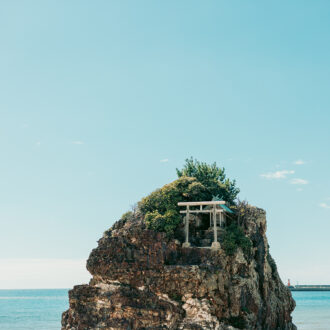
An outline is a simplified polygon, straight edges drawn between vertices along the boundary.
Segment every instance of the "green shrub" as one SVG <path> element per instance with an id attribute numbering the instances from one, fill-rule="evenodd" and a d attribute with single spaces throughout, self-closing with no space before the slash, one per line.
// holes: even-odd
<path id="1" fill-rule="evenodd" d="M 182 177 L 170 183 L 165 185 L 161 188 L 156 190 L 146 197 L 141 200 L 137 205 L 144 215 L 148 212 L 152 212 L 157 211 L 161 214 L 164 214 L 167 210 L 171 209 L 179 211 L 178 202 L 185 201 L 196 201 L 200 200 L 201 196 L 206 193 L 206 189 L 196 178 L 188 177 Z"/>
<path id="2" fill-rule="evenodd" d="M 238 224 L 244 226 L 249 218 L 256 219 L 259 215 L 258 209 L 257 208 L 250 205 L 246 200 L 242 201 L 238 199 L 237 204 L 232 206 L 232 210 L 235 212 L 235 216 L 237 220 Z"/>
<path id="3" fill-rule="evenodd" d="M 187 177 L 182 177 L 174 181 L 153 192 L 138 203 L 139 210 L 144 214 L 144 220 L 148 228 L 161 232 L 166 232 L 168 237 L 173 237 L 175 230 L 182 221 L 180 213 L 180 209 L 177 204 L 183 201 L 196 201 L 201 200 L 206 192 L 206 188 L 195 178 Z"/>
<path id="4" fill-rule="evenodd" d="M 156 190 L 149 195 L 143 198 L 138 204 L 138 208 L 144 218 L 147 228 L 166 233 L 168 237 L 173 237 L 175 230 L 182 222 L 178 202 L 199 201 L 210 201 L 215 195 L 229 202 L 233 203 L 239 190 L 235 185 L 235 181 L 232 182 L 227 179 L 224 173 L 224 169 L 218 168 L 215 163 L 211 165 L 188 159 L 182 171 L 177 169 L 178 179 Z"/>
<path id="5" fill-rule="evenodd" d="M 133 219 L 133 212 L 131 211 L 129 211 L 125 213 L 121 216 L 121 220 L 125 221 L 125 222 Z"/>
<path id="6" fill-rule="evenodd" d="M 231 204 L 235 204 L 235 200 L 240 190 L 240 189 L 236 187 L 236 180 L 231 181 L 226 177 L 225 173 L 225 169 L 217 166 L 216 163 L 209 165 L 206 163 L 195 160 L 191 157 L 190 159 L 186 159 L 185 165 L 182 170 L 176 169 L 178 177 L 187 176 L 196 178 L 206 189 L 205 196 L 204 200 L 211 200 L 213 196 L 217 196 Z"/>
<path id="7" fill-rule="evenodd" d="M 181 222 L 180 215 L 179 217 L 176 210 L 170 210 L 166 211 L 163 215 L 161 214 L 156 210 L 156 211 L 146 213 L 144 220 L 147 226 L 147 228 L 160 232 L 165 232 L 169 238 L 173 237 L 174 233 L 175 230 L 180 223 Z"/>
<path id="8" fill-rule="evenodd" d="M 236 251 L 239 246 L 243 251 L 243 252 L 246 256 L 250 256 L 252 247 L 252 243 L 250 239 L 246 236 L 243 229 L 236 224 L 232 223 L 227 227 L 225 231 L 224 240 L 222 245 L 227 255 L 232 256 Z"/>

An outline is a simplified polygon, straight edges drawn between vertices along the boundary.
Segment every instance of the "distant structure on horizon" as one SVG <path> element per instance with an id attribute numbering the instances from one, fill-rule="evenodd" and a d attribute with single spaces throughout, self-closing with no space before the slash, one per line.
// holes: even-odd
<path id="1" fill-rule="evenodd" d="M 330 291 L 330 285 L 294 285 L 296 286 L 291 285 L 290 279 L 288 279 L 288 282 L 287 287 L 292 291 Z"/>

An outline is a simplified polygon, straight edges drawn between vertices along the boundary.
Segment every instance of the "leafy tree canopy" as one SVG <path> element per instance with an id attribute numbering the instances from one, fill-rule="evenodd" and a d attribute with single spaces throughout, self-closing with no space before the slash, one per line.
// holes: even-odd
<path id="1" fill-rule="evenodd" d="M 234 205 L 239 190 L 236 186 L 235 181 L 231 181 L 225 177 L 225 170 L 216 166 L 216 163 L 209 165 L 192 159 L 187 159 L 182 171 L 177 169 L 178 179 L 156 190 L 141 200 L 138 204 L 139 209 L 144 216 L 144 220 L 149 228 L 157 231 L 166 232 L 169 237 L 173 236 L 176 229 L 182 221 L 180 215 L 177 203 L 183 201 L 206 201 L 211 200 L 216 196 Z"/>
<path id="2" fill-rule="evenodd" d="M 207 191 L 207 195 L 205 200 L 212 200 L 213 196 L 217 196 L 221 199 L 226 201 L 230 204 L 233 205 L 240 190 L 236 185 L 236 181 L 234 180 L 232 181 L 227 178 L 225 174 L 225 169 L 217 166 L 216 163 L 209 165 L 206 163 L 195 160 L 191 157 L 190 159 L 186 159 L 186 161 L 182 170 L 176 169 L 178 177 L 186 176 L 195 178 L 205 187 Z"/>

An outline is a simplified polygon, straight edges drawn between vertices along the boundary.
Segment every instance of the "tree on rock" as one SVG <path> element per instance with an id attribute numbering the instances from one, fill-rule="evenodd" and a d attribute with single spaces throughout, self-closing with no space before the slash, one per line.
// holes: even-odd
<path id="1" fill-rule="evenodd" d="M 228 180 L 226 177 L 224 168 L 217 167 L 216 163 L 209 165 L 190 158 L 186 162 L 182 170 L 177 169 L 178 179 L 156 190 L 149 195 L 143 198 L 138 204 L 139 209 L 144 216 L 144 220 L 148 228 L 162 232 L 166 232 L 169 237 L 173 237 L 175 231 L 181 222 L 180 211 L 178 206 L 178 202 L 187 201 L 211 201 L 215 196 L 227 202 L 231 205 L 235 204 L 235 200 L 239 190 L 236 186 L 236 182 Z"/>
<path id="2" fill-rule="evenodd" d="M 212 200 L 213 197 L 216 196 L 232 205 L 235 204 L 235 201 L 240 190 L 236 185 L 236 181 L 234 180 L 232 181 L 226 178 L 225 169 L 217 166 L 215 162 L 210 165 L 206 163 L 195 160 L 191 157 L 190 159 L 186 159 L 184 166 L 182 170 L 176 169 L 178 177 L 186 176 L 189 177 L 193 177 L 205 187 L 207 191 L 207 195 L 205 200 Z"/>

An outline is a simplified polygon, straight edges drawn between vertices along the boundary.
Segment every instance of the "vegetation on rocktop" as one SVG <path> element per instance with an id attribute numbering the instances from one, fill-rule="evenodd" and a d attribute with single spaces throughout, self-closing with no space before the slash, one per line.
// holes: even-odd
<path id="1" fill-rule="evenodd" d="M 162 232 L 166 232 L 168 237 L 173 237 L 175 230 L 182 220 L 179 211 L 178 202 L 185 201 L 198 201 L 203 194 L 205 194 L 206 188 L 194 178 L 188 177 L 182 177 L 174 181 L 153 192 L 138 203 L 139 210 L 144 214 L 144 220 L 148 228 Z"/>
<path id="2" fill-rule="evenodd" d="M 184 201 L 206 201 L 211 200 L 215 196 L 226 201 L 231 205 L 235 204 L 235 200 L 239 192 L 239 188 L 237 188 L 235 180 L 231 181 L 226 177 L 224 168 L 220 168 L 214 163 L 210 165 L 190 158 L 186 160 L 184 166 L 181 170 L 177 169 L 178 179 L 153 192 L 138 203 L 138 206 L 143 215 L 148 228 L 158 231 L 166 233 L 168 237 L 173 237 L 175 230 L 181 222 L 181 219 L 177 203 Z"/>
<path id="3" fill-rule="evenodd" d="M 253 218 L 257 217 L 258 213 L 258 209 L 256 207 L 252 207 L 246 200 L 241 202 L 238 198 L 237 204 L 232 206 L 232 209 L 235 213 L 238 225 L 244 227 L 245 223 L 245 221 L 249 218 Z"/>
<path id="4" fill-rule="evenodd" d="M 141 200 L 138 204 L 137 208 L 143 218 L 147 228 L 160 232 L 165 232 L 169 238 L 173 238 L 176 230 L 182 222 L 178 202 L 197 201 L 205 201 L 217 199 L 225 200 L 236 213 L 226 228 L 224 238 L 222 245 L 227 255 L 234 255 L 238 248 L 241 248 L 246 256 L 250 256 L 252 249 L 252 241 L 244 234 L 244 221 L 247 217 L 254 216 L 255 208 L 253 208 L 245 201 L 235 201 L 240 190 L 236 186 L 236 181 L 231 181 L 226 177 L 224 168 L 220 168 L 214 163 L 210 165 L 190 158 L 186 160 L 185 164 L 181 170 L 177 169 L 178 179 L 156 190 Z M 122 220 L 126 221 L 134 218 L 135 212 L 127 212 L 122 216 Z"/>
<path id="5" fill-rule="evenodd" d="M 123 220 L 125 222 L 133 219 L 134 215 L 135 214 L 131 211 L 127 211 L 129 212 L 124 213 L 121 218 L 121 220 Z"/>
<path id="6" fill-rule="evenodd" d="M 237 249 L 237 248 L 241 248 L 246 256 L 250 256 L 252 247 L 252 243 L 250 239 L 245 235 L 244 230 L 235 223 L 234 222 L 227 226 L 225 230 L 226 230 L 224 237 L 224 242 L 223 240 L 222 246 L 224 249 L 227 255 L 234 255 Z"/>
<path id="7" fill-rule="evenodd" d="M 200 200 L 212 200 L 213 197 L 216 196 L 232 205 L 235 204 L 235 201 L 240 190 L 236 185 L 236 181 L 234 180 L 232 181 L 227 178 L 225 174 L 225 169 L 217 166 L 216 163 L 209 165 L 206 163 L 197 161 L 192 158 L 186 160 L 186 162 L 182 170 L 176 169 L 178 177 L 186 176 L 189 177 L 193 177 L 204 186 L 206 190 L 204 194 Z"/>

